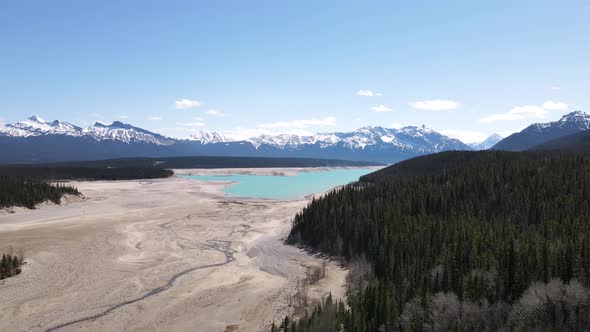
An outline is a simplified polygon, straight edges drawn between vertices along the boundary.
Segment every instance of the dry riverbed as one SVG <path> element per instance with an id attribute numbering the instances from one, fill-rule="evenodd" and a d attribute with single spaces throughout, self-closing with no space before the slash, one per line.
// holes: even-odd
<path id="1" fill-rule="evenodd" d="M 239 331 L 260 331 L 292 310 L 293 297 L 310 267 L 321 266 L 323 262 L 293 247 L 283 245 L 281 240 L 288 232 L 291 218 L 307 204 L 308 200 L 282 201 L 226 198 L 221 192 L 224 184 L 203 182 L 174 177 L 160 180 L 104 182 L 73 182 L 85 196 L 85 200 L 75 200 L 62 206 L 47 205 L 35 210 L 18 210 L 14 213 L 0 214 L 0 248 L 25 249 L 26 262 L 21 275 L 0 282 L 0 330 L 13 331 L 222 331 L 233 328 Z M 333 262 L 328 262 L 326 277 L 310 288 L 308 294 L 316 298 L 329 291 L 343 297 L 345 272 Z M 273 169 L 274 174 L 292 172 L 288 170 Z"/>

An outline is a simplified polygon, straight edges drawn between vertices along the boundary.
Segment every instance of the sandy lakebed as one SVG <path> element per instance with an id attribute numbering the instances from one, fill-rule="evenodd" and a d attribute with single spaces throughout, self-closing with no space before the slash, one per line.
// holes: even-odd
<path id="1" fill-rule="evenodd" d="M 34 210 L 19 209 L 14 213 L 0 213 L 0 247 L 25 251 L 26 262 L 21 275 L 0 281 L 0 331 L 226 331 L 263 331 L 274 321 L 278 321 L 292 310 L 292 298 L 310 266 L 321 266 L 324 262 L 292 246 L 283 246 L 282 239 L 288 234 L 291 218 L 309 202 L 309 198 L 287 201 L 226 198 L 221 191 L 226 184 L 173 177 L 166 179 L 137 181 L 73 182 L 85 197 L 60 206 L 46 205 Z M 312 298 L 330 292 L 337 297 L 344 296 L 345 271 L 334 262 L 328 262 L 326 276 L 307 291 Z M 290 174 L 294 169 L 240 170 L 252 174 Z M 183 174 L 221 174 L 222 170 L 192 170 L 179 172 Z"/>

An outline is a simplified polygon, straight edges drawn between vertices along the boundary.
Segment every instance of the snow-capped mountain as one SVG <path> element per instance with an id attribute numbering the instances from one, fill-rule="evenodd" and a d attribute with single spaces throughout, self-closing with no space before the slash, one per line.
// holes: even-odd
<path id="1" fill-rule="evenodd" d="M 342 132 L 320 133 L 310 136 L 288 135 L 262 135 L 239 141 L 229 139 L 217 132 L 202 131 L 186 139 L 174 139 L 117 121 L 109 125 L 97 123 L 84 129 L 66 122 L 59 121 L 47 122 L 36 115 L 26 120 L 0 128 L 0 144 L 3 154 L 0 154 L 0 162 L 38 162 L 104 159 L 126 157 L 163 157 L 201 155 L 226 156 L 297 157 L 372 161 L 392 163 L 416 156 L 448 150 L 470 150 L 471 148 L 456 139 L 450 138 L 424 126 L 420 127 L 410 126 L 399 129 L 379 127 L 363 127 L 351 132 Z"/>
<path id="2" fill-rule="evenodd" d="M 115 121 L 110 125 L 106 125 L 98 122 L 84 130 L 84 134 L 93 138 L 98 141 L 103 140 L 109 140 L 127 143 L 145 143 L 166 146 L 174 144 L 175 140 L 134 126 L 117 121 Z"/>
<path id="3" fill-rule="evenodd" d="M 546 123 L 539 123 L 533 124 L 518 133 L 513 134 L 496 144 L 493 149 L 499 150 L 520 151 L 527 150 L 544 143 L 567 135 L 574 134 L 578 132 L 590 129 L 590 115 L 580 111 L 576 111 L 565 115 L 557 121 Z"/>
<path id="4" fill-rule="evenodd" d="M 229 141 L 223 134 L 213 131 L 214 132 L 208 131 L 199 131 L 199 132 L 190 136 L 188 140 L 192 141 L 199 142 L 202 144 L 221 143 L 223 143 Z"/>
<path id="5" fill-rule="evenodd" d="M 32 117 L 14 124 L 8 124 L 1 128 L 0 129 L 0 134 L 11 136 L 15 136 L 26 137 L 30 136 L 53 135 L 51 134 L 59 135 L 82 136 L 82 128 L 76 126 L 69 123 L 56 120 L 50 123 L 37 116 L 32 116 Z"/>
<path id="6" fill-rule="evenodd" d="M 428 152 L 428 153 L 453 149 L 470 149 L 458 140 L 450 138 L 439 133 L 424 126 L 420 127 L 409 126 L 400 129 L 386 128 L 378 126 L 376 127 L 363 127 L 351 132 L 320 133 L 312 136 L 284 135 L 270 136 L 272 135 L 262 135 L 257 137 L 253 137 L 247 140 L 257 148 L 268 146 L 283 149 L 296 148 L 300 148 L 307 145 L 309 146 L 318 145 L 322 149 L 339 146 L 345 149 L 356 150 L 372 149 L 375 150 L 384 150 L 394 147 L 405 150 L 413 150 L 417 152 Z"/>
<path id="7" fill-rule="evenodd" d="M 48 122 L 37 116 L 33 116 L 25 120 L 12 124 L 8 124 L 0 129 L 0 135 L 12 137 L 32 137 L 54 135 L 60 135 L 78 137 L 88 137 L 98 141 L 108 140 L 126 143 L 144 143 L 160 145 L 170 145 L 174 144 L 175 140 L 163 136 L 131 125 L 116 121 L 109 125 L 97 123 L 85 129 L 71 124 L 67 122 L 56 120 L 52 122 Z"/>
<path id="8" fill-rule="evenodd" d="M 503 139 L 502 135 L 497 134 L 493 134 L 484 140 L 484 141 L 476 143 L 469 144 L 469 146 L 475 150 L 485 150 L 489 149 L 495 145 Z"/>

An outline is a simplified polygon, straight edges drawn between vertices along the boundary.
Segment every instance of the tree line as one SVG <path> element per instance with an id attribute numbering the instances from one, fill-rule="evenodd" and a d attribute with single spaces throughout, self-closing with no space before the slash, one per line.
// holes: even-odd
<path id="1" fill-rule="evenodd" d="M 88 180 L 92 181 L 101 180 L 126 180 L 168 178 L 174 175 L 173 171 L 166 169 L 154 167 L 129 167 L 111 168 L 104 166 L 89 167 L 83 166 L 70 166 L 67 164 L 57 164 L 53 165 L 12 165 L 0 166 L 0 177 L 19 177 L 40 180 Z"/>
<path id="2" fill-rule="evenodd" d="M 24 262 L 23 256 L 18 257 L 17 255 L 7 254 L 3 254 L 0 263 L 0 280 L 11 277 L 17 275 L 21 273 L 21 267 Z"/>
<path id="3" fill-rule="evenodd" d="M 4 177 L 0 176 L 0 208 L 7 208 L 15 206 L 20 206 L 32 209 L 38 204 L 46 201 L 50 201 L 58 205 L 61 201 L 61 198 L 65 195 L 81 195 L 75 187 L 59 183 L 55 184 L 48 183 L 44 181 L 28 179 L 19 177 Z"/>
<path id="4" fill-rule="evenodd" d="M 295 218 L 287 243 L 299 245 L 346 260 L 349 268 L 347 307 L 335 305 L 326 331 L 493 330 L 503 328 L 526 329 L 561 329 L 578 330 L 590 328 L 590 156 L 582 155 L 539 152 L 516 153 L 485 151 L 481 152 L 449 152 L 412 159 L 363 177 L 361 181 L 313 201 Z M 284 331 L 315 331 L 319 325 L 311 317 L 303 317 L 300 321 L 288 324 Z"/>
<path id="5" fill-rule="evenodd" d="M 333 167 L 356 166 L 379 166 L 385 164 L 374 162 L 308 158 L 276 157 L 246 157 L 224 156 L 188 156 L 184 157 L 170 157 L 156 158 L 142 157 L 113 159 L 90 161 L 63 162 L 59 163 L 44 165 L 54 167 L 78 167 L 101 168 L 165 168 L 169 169 L 220 168 L 263 168 L 286 167 Z"/>

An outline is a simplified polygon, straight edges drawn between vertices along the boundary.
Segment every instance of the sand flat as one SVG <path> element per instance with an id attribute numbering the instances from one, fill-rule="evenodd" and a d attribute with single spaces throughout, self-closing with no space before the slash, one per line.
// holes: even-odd
<path id="1" fill-rule="evenodd" d="M 93 182 L 74 182 L 86 199 L 61 206 L 47 206 L 34 210 L 19 210 L 15 213 L 0 215 L 0 248 L 24 249 L 27 263 L 20 276 L 0 281 L 0 330 L 21 331 L 66 331 L 77 330 L 100 331 L 223 331 L 233 324 L 241 331 L 259 331 L 291 311 L 291 300 L 299 280 L 305 277 L 306 266 L 321 264 L 320 260 L 310 256 L 296 248 L 283 245 L 281 239 L 288 233 L 291 217 L 307 204 L 308 200 L 282 201 L 225 198 L 221 191 L 224 185 L 174 177 L 169 179 L 142 181 Z M 312 297 L 322 293 L 324 288 L 341 295 L 345 272 L 334 263 L 328 263 L 328 278 L 314 287 Z"/>

